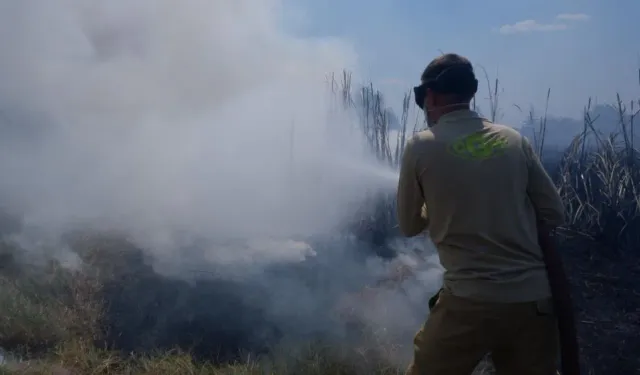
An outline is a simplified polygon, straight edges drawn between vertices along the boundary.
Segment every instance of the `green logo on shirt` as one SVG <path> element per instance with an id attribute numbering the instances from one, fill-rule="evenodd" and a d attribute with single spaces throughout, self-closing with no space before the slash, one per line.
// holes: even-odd
<path id="1" fill-rule="evenodd" d="M 508 145 L 508 142 L 507 138 L 498 134 L 485 134 L 478 132 L 464 137 L 456 141 L 449 146 L 449 151 L 456 156 L 467 159 L 482 160 L 498 156 L 504 153 Z"/>

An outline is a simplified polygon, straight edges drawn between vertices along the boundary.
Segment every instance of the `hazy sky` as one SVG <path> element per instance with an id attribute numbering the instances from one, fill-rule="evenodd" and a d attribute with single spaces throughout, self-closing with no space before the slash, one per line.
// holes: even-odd
<path id="1" fill-rule="evenodd" d="M 442 51 L 459 53 L 468 57 L 476 64 L 484 66 L 492 78 L 498 73 L 504 88 L 502 107 L 512 113 L 507 118 L 515 115 L 514 102 L 527 109 L 531 105 L 542 107 L 547 88 L 552 88 L 551 112 L 560 115 L 578 116 L 590 95 L 602 101 L 612 101 L 618 91 L 627 99 L 640 96 L 637 70 L 640 65 L 640 46 L 636 43 L 640 31 L 640 1 L 636 0 L 533 0 L 443 1 L 421 0 L 302 0 L 304 4 L 304 20 L 293 25 L 297 32 L 312 36 L 337 36 L 351 41 L 356 48 L 362 73 L 375 82 L 390 95 L 389 99 L 398 102 L 403 91 L 415 83 L 425 65 Z M 482 97 L 486 96 L 486 83 L 481 81 Z"/>

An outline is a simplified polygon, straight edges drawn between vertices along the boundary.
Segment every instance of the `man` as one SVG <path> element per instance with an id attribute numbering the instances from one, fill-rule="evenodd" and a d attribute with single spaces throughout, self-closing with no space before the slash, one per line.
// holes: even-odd
<path id="1" fill-rule="evenodd" d="M 555 373 L 557 358 L 557 323 L 553 312 L 549 282 L 538 238 L 538 224 L 551 228 L 561 225 L 564 219 L 563 205 L 554 185 L 527 140 L 511 128 L 491 123 L 470 109 L 470 103 L 477 91 L 478 84 L 471 63 L 464 57 L 454 54 L 446 54 L 435 59 L 427 67 L 421 77 L 422 84 L 414 89 L 417 105 L 424 110 L 429 129 L 415 134 L 406 145 L 401 167 L 397 201 L 399 227 L 406 236 L 415 236 L 428 229 L 445 270 L 443 288 L 425 324 L 416 335 L 414 359 L 407 373 L 413 375 L 469 375 L 484 356 L 490 352 L 498 375 L 550 375 Z"/>

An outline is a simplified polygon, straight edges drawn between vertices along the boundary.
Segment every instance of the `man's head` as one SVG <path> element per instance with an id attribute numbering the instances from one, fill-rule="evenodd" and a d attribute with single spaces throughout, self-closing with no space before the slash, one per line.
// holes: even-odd
<path id="1" fill-rule="evenodd" d="M 421 85 L 414 88 L 416 104 L 425 111 L 425 115 L 429 126 L 433 126 L 442 115 L 455 109 L 468 108 L 471 101 L 477 92 L 478 82 L 475 76 L 472 65 L 468 59 L 456 54 L 445 54 L 434 59 L 426 68 L 421 77 Z"/>

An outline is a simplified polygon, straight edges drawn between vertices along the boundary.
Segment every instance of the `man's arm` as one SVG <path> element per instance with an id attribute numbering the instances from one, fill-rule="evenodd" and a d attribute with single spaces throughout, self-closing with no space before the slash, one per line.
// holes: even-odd
<path id="1" fill-rule="evenodd" d="M 551 178 L 545 170 L 538 156 L 536 155 L 527 139 L 523 137 L 523 150 L 527 159 L 528 177 L 528 181 L 527 192 L 535 208 L 538 221 L 548 229 L 554 229 L 563 224 L 565 220 L 564 205 L 555 185 Z"/>
<path id="2" fill-rule="evenodd" d="M 417 168 L 417 161 L 414 148 L 414 139 L 411 139 L 406 145 L 402 159 L 400 173 L 397 196 L 397 211 L 399 226 L 401 231 L 405 236 L 412 237 L 418 235 L 427 228 L 428 222 L 423 192 Z"/>

